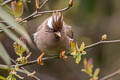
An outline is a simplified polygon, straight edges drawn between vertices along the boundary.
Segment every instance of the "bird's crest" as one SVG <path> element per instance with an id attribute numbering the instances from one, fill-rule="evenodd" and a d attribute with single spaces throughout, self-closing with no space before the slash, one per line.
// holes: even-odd
<path id="1" fill-rule="evenodd" d="M 62 29 L 63 23 L 63 17 L 62 13 L 57 11 L 58 12 L 54 12 L 52 16 L 52 23 L 53 27 L 56 31 L 60 31 Z"/>

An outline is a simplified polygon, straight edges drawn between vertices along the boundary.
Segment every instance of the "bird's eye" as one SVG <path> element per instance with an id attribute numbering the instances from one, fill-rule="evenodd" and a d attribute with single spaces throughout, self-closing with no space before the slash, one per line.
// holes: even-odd
<path id="1" fill-rule="evenodd" d="M 50 31 L 54 31 L 54 29 L 50 28 Z"/>

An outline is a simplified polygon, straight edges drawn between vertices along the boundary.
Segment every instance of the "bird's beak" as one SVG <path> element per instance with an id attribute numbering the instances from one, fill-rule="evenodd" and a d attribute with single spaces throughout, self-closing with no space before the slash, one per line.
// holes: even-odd
<path id="1" fill-rule="evenodd" d="M 61 37 L 61 33 L 59 32 L 55 32 L 56 36 L 60 38 Z"/>

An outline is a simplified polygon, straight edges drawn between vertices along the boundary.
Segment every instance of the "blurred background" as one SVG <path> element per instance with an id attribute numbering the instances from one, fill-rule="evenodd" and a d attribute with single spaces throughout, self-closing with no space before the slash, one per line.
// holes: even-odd
<path id="1" fill-rule="evenodd" d="M 101 38 L 102 35 L 105 34 L 108 36 L 107 40 L 113 40 L 120 39 L 120 0 L 73 0 L 74 2 L 73 7 L 68 10 L 64 12 L 63 11 L 64 17 L 64 19 L 66 23 L 72 26 L 72 28 L 74 35 L 75 40 L 80 44 L 82 43 L 80 42 L 85 42 L 85 45 L 89 45 L 93 43 L 97 42 L 102 39 Z M 71 57 L 67 57 L 69 58 L 65 61 L 59 59 L 46 61 L 44 66 L 40 66 L 39 64 L 30 65 L 25 67 L 27 69 L 31 72 L 36 71 L 36 76 L 37 76 L 42 80 L 75 80 L 73 79 L 80 80 L 88 80 L 88 75 L 80 71 L 83 67 L 83 65 L 82 60 L 80 64 L 76 64 L 74 59 Z M 100 74 L 99 76 L 100 78 L 109 74 L 115 71 L 120 68 L 120 43 L 111 43 L 109 44 L 105 44 L 101 45 L 88 49 L 87 50 L 87 58 L 93 58 L 94 62 L 94 68 L 100 68 Z M 48 17 L 52 14 L 51 13 L 47 13 L 40 16 L 27 22 L 27 24 L 24 24 L 32 39 L 34 39 L 33 38 L 32 34 L 36 31 L 37 27 Z M 69 0 L 49 0 L 47 4 L 41 10 L 41 11 L 48 10 L 59 9 L 63 8 L 67 6 Z M 2 33 L 0 37 L 2 37 L 0 39 L 4 45 L 8 52 L 10 56 L 15 60 L 17 56 L 15 54 L 12 46 L 13 42 L 10 38 L 3 33 Z M 27 7 L 24 11 L 23 17 L 27 16 L 35 11 L 35 5 L 34 0 L 31 0 L 31 2 L 27 3 Z M 36 48 L 30 48 L 32 55 L 29 60 L 32 60 L 37 59 L 41 52 Z M 120 76 L 119 75 L 111 78 L 110 80 L 120 80 Z M 25 78 L 28 78 L 24 80 L 32 80 L 28 77 Z M 41 3 L 45 0 L 40 0 Z M 1 60 L 0 62 L 3 63 Z"/>

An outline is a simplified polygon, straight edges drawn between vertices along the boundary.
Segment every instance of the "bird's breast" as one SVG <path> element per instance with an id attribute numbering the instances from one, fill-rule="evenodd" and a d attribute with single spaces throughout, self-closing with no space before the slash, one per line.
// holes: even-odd
<path id="1" fill-rule="evenodd" d="M 69 42 L 67 38 L 63 33 L 61 36 L 61 38 L 56 38 L 55 34 L 53 33 L 47 32 L 42 35 L 42 33 L 40 36 L 36 36 L 37 40 L 36 38 L 37 41 L 36 42 L 38 48 L 43 52 L 49 54 L 55 54 L 59 53 L 64 50 L 66 50 L 67 46 L 68 48 Z"/>

